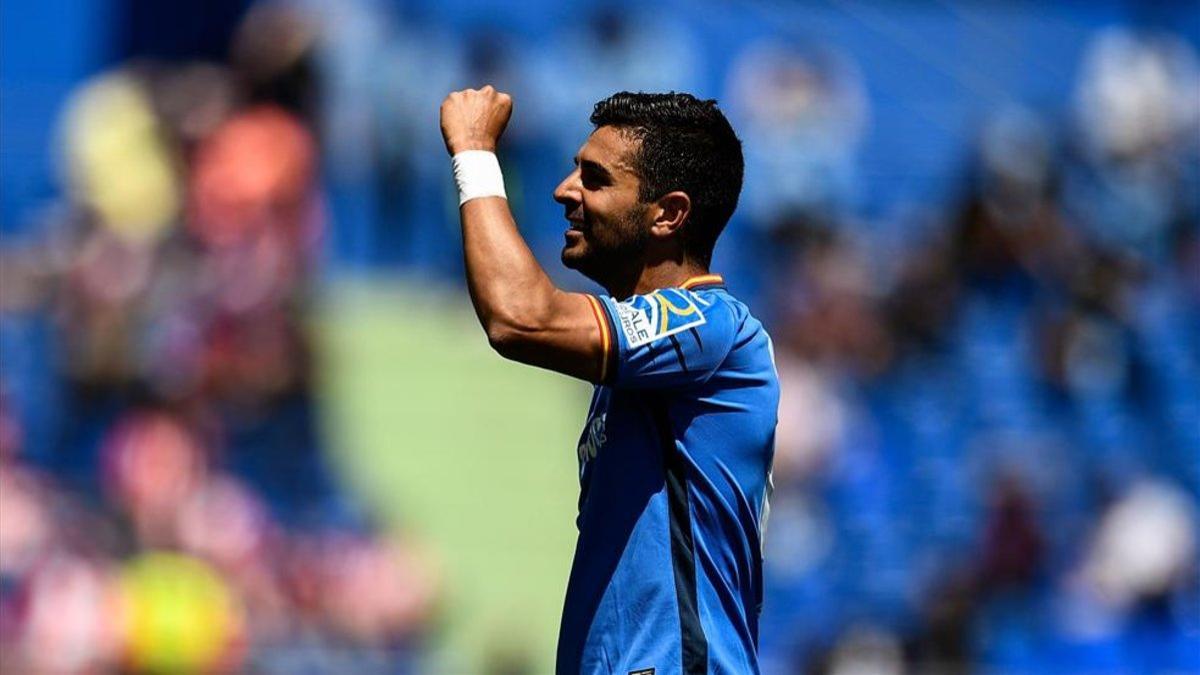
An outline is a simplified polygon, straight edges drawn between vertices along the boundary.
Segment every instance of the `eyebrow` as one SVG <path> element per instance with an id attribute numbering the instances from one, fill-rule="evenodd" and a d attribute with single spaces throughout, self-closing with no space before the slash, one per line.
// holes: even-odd
<path id="1" fill-rule="evenodd" d="M 612 173 L 604 166 L 594 161 L 580 158 L 576 156 L 573 161 L 576 165 L 589 170 L 599 175 L 599 177 L 606 179 L 612 179 Z"/>

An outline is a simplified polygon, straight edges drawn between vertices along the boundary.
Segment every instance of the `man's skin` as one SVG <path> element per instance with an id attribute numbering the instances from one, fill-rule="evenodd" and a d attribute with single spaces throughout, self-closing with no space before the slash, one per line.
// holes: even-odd
<path id="1" fill-rule="evenodd" d="M 576 157 L 576 167 L 554 191 L 554 199 L 565 207 L 569 227 L 564 236 L 563 263 L 598 282 L 616 299 L 682 284 L 686 279 L 708 273 L 707 267 L 685 256 L 681 239 L 692 206 L 685 192 L 672 191 L 647 204 L 638 200 L 640 182 L 630 163 L 641 142 L 626 131 L 605 125 L 593 132 Z M 497 197 L 471 199 L 460 207 L 468 288 L 475 310 L 492 346 L 505 357 L 597 383 L 602 375 L 603 346 L 593 307 L 585 295 L 557 289 L 520 236 L 506 199 Z M 512 113 L 512 97 L 487 86 L 450 93 L 441 106 L 441 131 L 450 156 L 469 150 L 494 151 Z"/>

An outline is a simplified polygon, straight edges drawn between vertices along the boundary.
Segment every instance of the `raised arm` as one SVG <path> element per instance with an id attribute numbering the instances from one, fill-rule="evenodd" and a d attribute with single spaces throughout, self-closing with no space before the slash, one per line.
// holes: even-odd
<path id="1" fill-rule="evenodd" d="M 497 169 L 489 169 L 487 155 L 460 155 L 471 150 L 493 153 L 512 113 L 512 99 L 489 86 L 451 93 L 441 105 L 441 128 L 448 152 L 455 160 L 460 187 L 465 186 L 460 212 L 468 288 L 477 315 L 494 349 L 504 357 L 598 383 L 604 376 L 604 349 L 600 310 L 587 295 L 565 292 L 555 287 L 519 233 L 505 197 L 493 195 L 502 192 Z"/>

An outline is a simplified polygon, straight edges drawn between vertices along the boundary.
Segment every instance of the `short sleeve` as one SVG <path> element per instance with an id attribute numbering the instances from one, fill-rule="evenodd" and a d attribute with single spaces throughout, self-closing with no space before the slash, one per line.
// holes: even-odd
<path id="1" fill-rule="evenodd" d="M 604 347 L 603 383 L 615 387 L 662 389 L 684 387 L 704 383 L 724 361 L 733 346 L 736 330 L 732 308 L 716 294 L 703 294 L 671 287 L 619 301 L 607 296 L 590 296 L 601 323 L 602 343 Z"/>

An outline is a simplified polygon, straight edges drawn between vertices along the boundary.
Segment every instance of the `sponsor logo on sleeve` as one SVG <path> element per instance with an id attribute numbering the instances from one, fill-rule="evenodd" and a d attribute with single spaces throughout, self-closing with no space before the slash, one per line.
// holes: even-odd
<path id="1" fill-rule="evenodd" d="M 674 289 L 663 289 L 647 295 L 634 297 L 627 301 L 616 303 L 618 323 L 626 338 L 629 348 L 635 348 L 653 341 L 702 324 L 706 322 L 704 315 L 689 293 Z"/>

